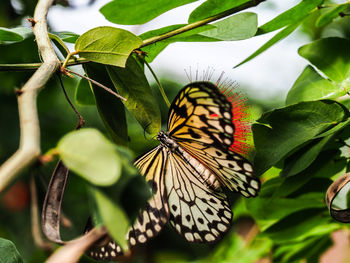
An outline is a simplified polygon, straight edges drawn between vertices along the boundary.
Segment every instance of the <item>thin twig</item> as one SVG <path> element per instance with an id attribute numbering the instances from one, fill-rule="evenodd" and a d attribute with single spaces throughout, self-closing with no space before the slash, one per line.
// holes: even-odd
<path id="1" fill-rule="evenodd" d="M 122 100 L 127 101 L 127 99 L 121 96 L 109 88 L 98 82 L 88 77 L 67 69 L 63 69 L 63 70 L 78 76 L 82 78 L 86 79 L 90 82 L 104 89 L 108 92 L 112 94 Z"/>
<path id="2" fill-rule="evenodd" d="M 154 71 L 153 70 L 147 62 L 145 59 L 144 61 L 147 67 L 150 71 L 154 78 L 159 88 L 161 94 L 164 100 L 168 107 L 169 108 L 171 104 L 168 99 L 162 86 Z"/>
<path id="3" fill-rule="evenodd" d="M 251 0 L 241 5 L 231 9 L 205 19 L 189 24 L 177 29 L 161 35 L 159 36 L 152 37 L 148 39 L 145 39 L 140 47 L 141 48 L 174 36 L 188 31 L 199 27 L 215 21 L 233 14 L 246 9 L 250 7 L 256 6 L 262 2 L 266 1 L 264 0 Z"/>
<path id="4" fill-rule="evenodd" d="M 65 97 L 67 101 L 77 116 L 79 120 L 77 126 L 75 128 L 76 130 L 79 129 L 84 126 L 85 122 L 84 118 L 82 116 L 75 107 L 69 98 L 69 97 L 64 87 L 64 86 L 61 75 L 59 72 L 58 75 L 59 81 Z"/>
<path id="5" fill-rule="evenodd" d="M 37 159 L 41 152 L 40 143 L 40 131 L 36 101 L 37 95 L 41 88 L 43 88 L 52 75 L 57 69 L 60 63 L 55 53 L 48 35 L 46 15 L 54 0 L 39 0 L 34 13 L 34 22 L 33 30 L 40 55 L 43 61 L 42 65 L 40 67 L 25 84 L 22 89 L 18 92 L 18 101 L 20 125 L 20 144 L 19 148 L 0 168 L 0 192 L 2 192 L 9 183 L 25 168 L 31 164 Z"/>
<path id="6" fill-rule="evenodd" d="M 30 179 L 30 185 L 31 205 L 31 227 L 33 239 L 35 244 L 39 247 L 46 251 L 52 251 L 53 249 L 53 244 L 48 242 L 44 241 L 41 235 L 39 217 L 39 210 L 38 206 L 37 193 L 35 181 L 33 174 Z"/>

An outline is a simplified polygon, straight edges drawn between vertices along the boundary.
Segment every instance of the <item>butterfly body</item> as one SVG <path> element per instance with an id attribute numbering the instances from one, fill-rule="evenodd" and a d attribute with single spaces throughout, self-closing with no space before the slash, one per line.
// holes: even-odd
<path id="1" fill-rule="evenodd" d="M 169 109 L 167 132 L 160 131 L 157 136 L 160 145 L 136 159 L 135 165 L 150 184 L 154 194 L 142 210 L 135 222 L 131 227 L 127 237 L 131 248 L 147 241 L 157 235 L 168 221 L 174 226 L 175 230 L 189 242 L 209 243 L 219 241 L 230 228 L 233 214 L 227 198 L 222 188 L 238 192 L 246 197 L 256 196 L 260 186 L 260 181 L 254 176 L 252 164 L 241 155 L 232 149 L 237 149 L 237 138 L 245 137 L 238 123 L 234 121 L 237 110 L 226 96 L 220 92 L 217 86 L 209 82 L 195 82 L 187 85 L 178 93 Z M 116 244 L 112 240 L 109 245 Z M 109 255 L 106 259 L 114 258 Z"/>
<path id="2" fill-rule="evenodd" d="M 205 184 L 209 187 L 214 189 L 218 189 L 220 188 L 220 184 L 214 173 L 211 171 L 203 164 L 200 161 L 193 157 L 185 151 L 183 149 L 176 141 L 170 138 L 164 131 L 160 131 L 157 136 L 157 140 L 159 140 L 161 145 L 166 148 L 174 154 L 176 154 L 182 158 L 196 173 L 195 173 L 200 181 Z"/>

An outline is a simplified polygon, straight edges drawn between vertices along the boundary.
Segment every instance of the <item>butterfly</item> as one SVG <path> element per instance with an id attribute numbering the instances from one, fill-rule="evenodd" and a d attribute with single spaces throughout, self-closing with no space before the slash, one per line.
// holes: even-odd
<path id="1" fill-rule="evenodd" d="M 139 214 L 129 231 L 127 237 L 130 248 L 146 242 L 157 235 L 169 220 L 177 232 L 189 242 L 209 243 L 219 241 L 230 228 L 233 215 L 226 195 L 223 188 L 238 192 L 247 198 L 256 196 L 260 188 L 260 180 L 255 177 L 251 163 L 238 153 L 240 149 L 240 140 L 244 131 L 244 127 L 237 116 L 240 112 L 234 104 L 231 93 L 227 90 L 220 91 L 218 86 L 210 82 L 204 81 L 187 84 L 176 96 L 169 109 L 167 132 L 161 131 L 156 135 L 160 145 L 136 159 L 135 165 L 150 184 L 152 189 L 153 195 Z M 104 246 L 95 246 L 89 254 L 96 259 L 111 260 L 123 254 L 122 250 L 113 240 L 109 240 Z"/>

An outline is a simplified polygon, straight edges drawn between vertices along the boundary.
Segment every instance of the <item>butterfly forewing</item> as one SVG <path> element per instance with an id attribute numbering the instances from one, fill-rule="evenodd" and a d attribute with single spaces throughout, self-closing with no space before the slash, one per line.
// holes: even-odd
<path id="1" fill-rule="evenodd" d="M 188 85 L 178 94 L 173 103 L 169 112 L 168 129 L 169 136 L 173 139 L 186 151 L 217 175 L 219 181 L 231 190 L 239 191 L 244 197 L 256 196 L 260 186 L 259 180 L 254 177 L 252 166 L 245 158 L 236 153 L 232 152 L 229 148 L 233 143 L 235 128 L 232 122 L 232 106 L 223 94 L 221 94 L 215 85 L 207 82 L 197 82 Z"/>
<path id="2" fill-rule="evenodd" d="M 199 179 L 199 175 L 193 167 L 176 154 L 169 152 L 167 167 L 165 177 L 165 181 L 168 197 L 168 203 L 170 211 L 170 221 L 175 228 L 177 232 L 190 242 L 214 242 L 218 240 L 229 230 L 232 217 L 232 213 L 226 196 L 218 190 L 215 191 L 209 188 Z"/>
<path id="3" fill-rule="evenodd" d="M 232 124 L 232 119 L 231 104 L 226 100 L 225 96 L 221 94 L 213 84 L 206 82 L 203 83 L 199 82 L 197 83 L 193 83 L 185 87 L 178 95 L 171 106 L 169 114 L 168 127 L 169 136 L 178 141 L 185 141 L 196 142 L 202 144 L 210 144 L 227 150 L 233 142 L 233 138 L 234 128 Z"/>

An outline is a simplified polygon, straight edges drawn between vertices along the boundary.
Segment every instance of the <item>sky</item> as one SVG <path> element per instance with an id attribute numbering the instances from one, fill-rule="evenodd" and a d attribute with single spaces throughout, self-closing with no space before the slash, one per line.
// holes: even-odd
<path id="1" fill-rule="evenodd" d="M 225 71 L 225 76 L 237 82 L 246 93 L 266 99 L 271 98 L 284 99 L 288 91 L 308 63 L 296 53 L 298 48 L 310 41 L 305 35 L 295 32 L 291 35 L 251 61 L 235 69 L 232 68 L 251 54 L 278 32 L 274 32 L 264 35 L 241 41 L 231 41 L 200 43 L 175 43 L 168 46 L 151 64 L 158 77 L 163 78 L 173 79 L 185 85 L 188 81 L 184 70 L 195 69 L 203 70 L 209 67 L 215 70 L 213 80 L 219 76 L 221 72 Z M 138 35 L 144 32 L 173 24 L 186 23 L 189 15 L 194 8 L 203 2 L 202 0 L 169 11 L 143 25 L 130 26 L 118 25 L 108 22 L 98 10 L 110 0 L 98 0 L 91 6 L 86 5 L 87 0 L 74 0 L 73 3 L 78 7 L 73 9 L 65 8 L 58 5 L 51 8 L 48 17 L 51 26 L 54 31 L 69 31 L 80 34 L 98 26 L 112 26 L 126 29 Z M 270 0 L 248 10 L 258 14 L 258 26 L 263 24 L 299 2 L 294 0 L 288 1 Z M 147 73 L 149 80 L 153 82 L 152 77 Z"/>

